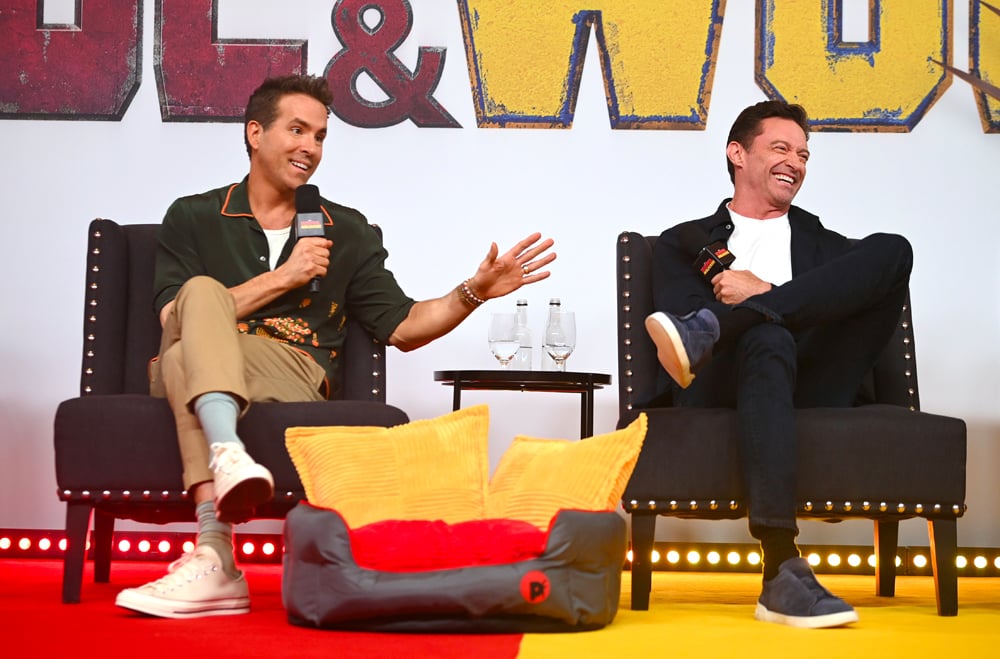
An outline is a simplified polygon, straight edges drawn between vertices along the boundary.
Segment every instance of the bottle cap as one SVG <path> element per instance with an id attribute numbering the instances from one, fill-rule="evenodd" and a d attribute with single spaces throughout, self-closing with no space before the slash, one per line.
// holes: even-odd
<path id="1" fill-rule="evenodd" d="M 558 298 L 551 298 L 549 302 L 550 305 L 561 305 L 560 299 Z"/>
<path id="2" fill-rule="evenodd" d="M 517 306 L 527 306 L 528 302 L 526 299 L 518 299 L 516 303 Z"/>

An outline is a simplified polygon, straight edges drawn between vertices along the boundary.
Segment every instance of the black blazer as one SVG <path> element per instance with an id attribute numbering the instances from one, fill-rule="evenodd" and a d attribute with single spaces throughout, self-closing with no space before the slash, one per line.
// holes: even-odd
<path id="1" fill-rule="evenodd" d="M 680 315 L 705 307 L 719 313 L 730 306 L 715 300 L 711 285 L 693 266 L 696 254 L 690 252 L 690 246 L 682 246 L 680 237 L 685 227 L 696 223 L 707 235 L 706 245 L 719 241 L 726 242 L 734 229 L 730 214 L 726 207 L 731 199 L 727 198 L 719 206 L 715 213 L 707 217 L 679 224 L 665 231 L 660 235 L 653 248 L 652 280 L 654 305 L 657 310 Z M 793 278 L 842 254 L 851 246 L 851 240 L 822 226 L 819 217 L 793 205 L 788 212 L 791 231 L 791 261 Z"/>

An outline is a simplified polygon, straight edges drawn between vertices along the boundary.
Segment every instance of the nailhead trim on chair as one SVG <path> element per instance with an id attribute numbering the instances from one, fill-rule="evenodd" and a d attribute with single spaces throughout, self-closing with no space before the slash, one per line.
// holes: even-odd
<path id="1" fill-rule="evenodd" d="M 371 394 L 374 400 L 378 400 L 382 389 L 384 385 L 383 371 L 376 369 L 371 372 L 372 380 Z M 380 362 L 381 356 L 377 349 L 372 352 L 373 361 Z M 372 338 L 372 343 L 375 345 L 379 345 L 379 340 Z"/>
<path id="2" fill-rule="evenodd" d="M 58 492 L 59 498 L 63 502 L 76 501 L 114 502 L 126 502 L 138 500 L 149 501 L 187 501 L 189 497 L 188 490 L 165 490 L 158 492 L 153 492 L 149 490 L 144 490 L 140 492 L 133 492 L 129 490 L 104 490 L 98 494 L 87 490 L 79 490 L 65 489 Z M 275 501 L 281 500 L 289 502 L 297 501 L 306 497 L 303 491 L 287 491 L 282 495 L 275 495 Z"/>
<path id="3" fill-rule="evenodd" d="M 83 366 L 83 380 L 81 384 L 81 395 L 87 395 L 92 393 L 92 387 L 90 383 L 94 374 L 93 368 L 89 365 L 93 360 L 95 355 L 93 347 L 96 336 L 93 330 L 87 332 L 85 339 L 88 345 L 85 353 L 86 361 Z M 93 262 L 89 270 L 91 275 L 86 287 L 92 291 L 98 290 L 99 286 L 100 266 Z M 93 313 L 86 318 L 90 327 L 97 324 L 97 314 Z M 99 241 L 102 236 L 99 230 L 92 233 L 95 243 Z M 91 256 L 99 256 L 101 252 L 100 247 L 95 247 L 91 252 Z M 92 298 L 87 302 L 92 309 L 97 307 L 97 300 Z"/>
<path id="4" fill-rule="evenodd" d="M 627 287 L 622 291 L 623 303 L 623 309 L 626 315 L 623 324 L 625 331 L 625 338 L 623 342 L 627 347 L 625 355 L 625 361 L 631 361 L 632 357 L 630 350 L 632 343 L 632 323 L 629 314 L 631 310 L 631 306 L 628 302 L 632 292 Z M 627 395 L 625 408 L 632 411 L 634 402 L 632 396 L 634 392 L 631 380 L 632 376 L 631 368 L 625 371 L 626 380 L 624 384 Z M 629 256 L 625 255 L 622 260 L 625 265 L 625 272 L 623 272 L 622 277 L 626 282 L 631 282 L 631 273 L 627 268 L 631 260 Z M 629 236 L 623 233 L 620 237 L 620 242 L 625 243 L 631 242 Z"/>
<path id="5" fill-rule="evenodd" d="M 685 511 L 693 512 L 700 511 L 699 517 L 708 517 L 703 510 L 718 511 L 721 517 L 730 518 L 734 512 L 745 515 L 746 511 L 743 502 L 731 500 L 722 506 L 717 500 L 692 500 L 683 504 L 674 499 L 666 502 L 653 500 L 642 502 L 633 499 L 629 501 L 626 507 L 627 511 L 655 511 L 663 509 L 683 515 Z M 929 507 L 921 503 L 899 502 L 893 505 L 881 501 L 877 506 L 878 510 L 888 516 L 898 516 L 902 519 L 917 516 L 928 518 L 935 517 L 940 518 L 961 517 L 968 507 L 964 504 L 935 504 Z M 870 501 L 863 501 L 858 509 L 852 501 L 838 502 L 827 501 L 817 506 L 813 501 L 806 501 L 800 504 L 799 509 L 806 515 L 826 516 L 830 515 L 868 517 L 874 506 Z"/>

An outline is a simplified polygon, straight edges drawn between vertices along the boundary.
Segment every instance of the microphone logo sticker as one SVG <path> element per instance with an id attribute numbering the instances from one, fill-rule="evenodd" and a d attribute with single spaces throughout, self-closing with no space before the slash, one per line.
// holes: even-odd
<path id="1" fill-rule="evenodd" d="M 543 572 L 535 570 L 527 573 L 521 578 L 520 587 L 521 594 L 525 601 L 532 604 L 538 604 L 545 601 L 550 594 L 551 586 L 549 579 Z"/>
<path id="2" fill-rule="evenodd" d="M 299 226 L 300 231 L 313 231 L 323 233 L 323 223 L 321 214 L 311 213 L 300 215 Z"/>

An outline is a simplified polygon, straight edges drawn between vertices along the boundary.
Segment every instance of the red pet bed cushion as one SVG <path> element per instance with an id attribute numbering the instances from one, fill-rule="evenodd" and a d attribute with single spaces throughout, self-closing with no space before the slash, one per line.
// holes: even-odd
<path id="1" fill-rule="evenodd" d="M 372 523 L 357 529 L 350 530 L 350 542 L 355 561 L 359 567 L 374 570 L 396 572 L 419 571 L 506 564 L 537 558 L 544 552 L 548 535 L 530 523 L 511 519 L 483 519 L 451 524 L 440 521 L 407 521 L 389 520 Z"/>

